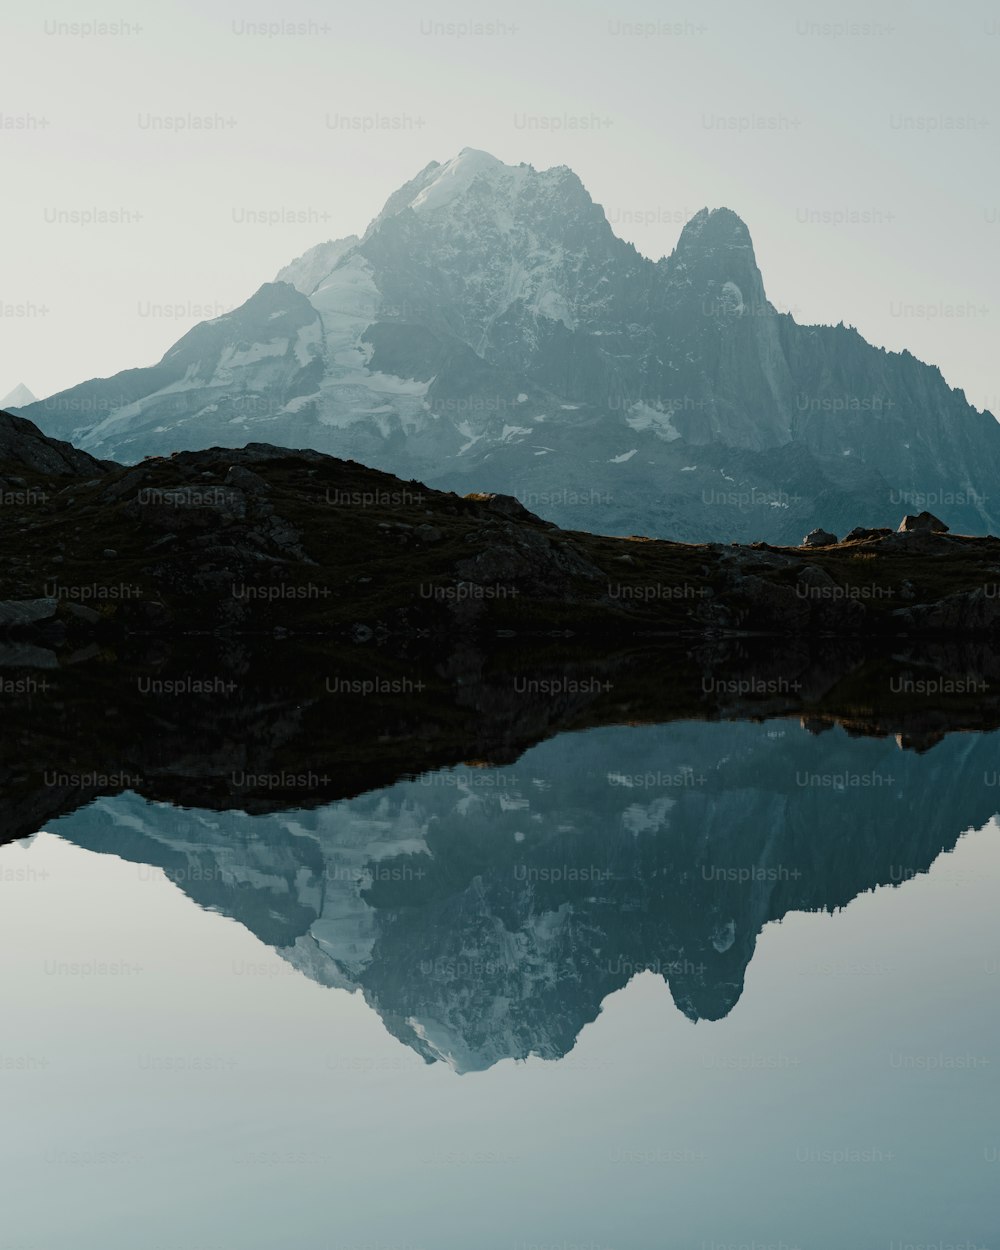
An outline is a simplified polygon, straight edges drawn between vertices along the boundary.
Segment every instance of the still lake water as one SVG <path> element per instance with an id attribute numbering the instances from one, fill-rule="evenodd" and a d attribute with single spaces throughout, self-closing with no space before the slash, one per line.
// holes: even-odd
<path id="1" fill-rule="evenodd" d="M 776 721 L 603 728 L 547 740 L 507 768 L 456 767 L 322 808 L 261 816 L 170 808 L 125 792 L 58 819 L 32 840 L 0 848 L 2 1203 L 0 1250 L 527 1250 L 531 1247 L 619 1250 L 1000 1247 L 1000 856 L 997 734 L 952 734 L 922 755 L 879 740 Z"/>

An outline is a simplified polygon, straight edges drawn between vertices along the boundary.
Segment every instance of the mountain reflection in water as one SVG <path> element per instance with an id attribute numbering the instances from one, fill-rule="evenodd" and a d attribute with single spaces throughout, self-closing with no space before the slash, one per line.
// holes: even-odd
<path id="1" fill-rule="evenodd" d="M 105 798 L 50 824 L 50 830 L 82 847 L 158 868 L 199 906 L 233 917 L 307 976 L 329 987 L 360 988 L 389 1031 L 429 1061 L 444 1060 L 459 1071 L 482 1070 L 505 1058 L 561 1058 L 605 999 L 643 969 L 663 978 L 679 1010 L 691 1020 L 719 1020 L 738 1003 L 762 927 L 794 911 L 837 910 L 866 890 L 898 886 L 927 871 L 969 828 L 983 826 L 996 810 L 994 735 L 950 735 L 925 754 L 900 749 L 893 738 L 850 737 L 840 726 L 818 735 L 791 721 L 612 727 L 556 736 L 502 768 L 458 765 L 321 807 L 257 815 L 178 808 L 127 793 Z"/>

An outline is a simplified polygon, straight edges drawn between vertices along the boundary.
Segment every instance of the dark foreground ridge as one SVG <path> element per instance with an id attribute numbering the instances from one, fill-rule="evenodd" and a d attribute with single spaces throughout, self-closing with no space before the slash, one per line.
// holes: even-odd
<path id="1" fill-rule="evenodd" d="M 561 529 L 533 515 L 511 496 L 444 493 L 314 451 L 293 451 L 263 444 L 181 453 L 122 468 L 47 440 L 31 423 L 5 414 L 0 417 L 0 484 L 4 505 L 0 584 L 0 633 L 61 648 L 131 634 L 175 635 L 206 632 L 318 634 L 355 641 L 509 635 L 540 636 L 557 631 L 619 639 L 744 634 L 908 637 L 991 635 L 1000 621 L 1000 540 L 917 528 L 906 531 L 864 530 L 839 543 L 793 548 L 762 544 L 688 544 L 638 537 L 612 538 Z"/>

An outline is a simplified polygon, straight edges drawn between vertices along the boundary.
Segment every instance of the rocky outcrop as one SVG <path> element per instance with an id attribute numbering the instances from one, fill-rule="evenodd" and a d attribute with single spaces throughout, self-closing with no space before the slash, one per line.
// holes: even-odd
<path id="1" fill-rule="evenodd" d="M 35 600 L 7 601 L 0 602 L 0 634 L 7 633 L 49 621 L 55 618 L 58 604 L 55 598 L 41 598 Z"/>
<path id="2" fill-rule="evenodd" d="M 466 495 L 465 498 L 481 504 L 488 511 L 506 517 L 534 522 L 540 524 L 551 526 L 551 524 L 527 509 L 515 496 L 502 494 L 474 492 Z"/>
<path id="3" fill-rule="evenodd" d="M 33 422 L 6 412 L 0 412 L 0 466 L 5 472 L 16 466 L 31 473 L 58 476 L 82 476 L 97 477 L 109 471 L 111 464 L 98 460 L 68 443 L 47 437 Z M 23 483 L 14 481 L 14 486 L 23 488 Z M 9 471 L 5 480 L 10 483 Z"/>
<path id="4" fill-rule="evenodd" d="M 568 632 L 616 638 L 649 634 L 707 636 L 728 632 L 804 635 L 992 634 L 1000 625 L 992 609 L 1000 540 L 940 533 L 936 517 L 899 532 L 857 529 L 846 546 L 825 530 L 811 533 L 801 547 L 678 544 L 642 538 L 618 539 L 557 528 L 508 495 L 444 493 L 318 453 L 255 444 L 150 458 L 131 468 L 98 466 L 101 472 L 45 496 L 9 505 L 0 537 L 0 599 L 22 605 L 10 610 L 20 636 L 49 645 L 63 628 L 67 647 L 107 635 L 223 631 L 308 633 L 373 640 L 407 637 Z M 46 617 L 31 617 L 44 599 Z"/>
<path id="5" fill-rule="evenodd" d="M 906 629 L 916 634 L 939 633 L 945 634 L 970 633 L 993 633 L 1000 625 L 1000 587 L 994 584 L 989 587 L 981 587 L 947 596 L 937 602 L 908 605 L 895 611 L 894 616 Z"/>
<path id="6" fill-rule="evenodd" d="M 949 526 L 926 510 L 916 515 L 906 515 L 899 524 L 898 531 L 907 533 L 920 532 L 945 533 L 949 531 Z"/>

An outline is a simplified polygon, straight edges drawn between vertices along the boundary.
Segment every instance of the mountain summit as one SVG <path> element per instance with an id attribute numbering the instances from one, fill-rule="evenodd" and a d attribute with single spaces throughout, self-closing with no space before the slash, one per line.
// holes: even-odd
<path id="1" fill-rule="evenodd" d="M 458 491 L 485 488 L 517 495 L 529 507 L 565 526 L 683 538 L 797 541 L 808 529 L 895 523 L 900 510 L 930 508 L 959 530 L 996 529 L 1000 513 L 989 496 L 1000 469 L 1000 428 L 990 415 L 978 412 L 930 365 L 873 347 L 850 328 L 799 325 L 768 302 L 747 225 L 730 208 L 702 209 L 687 223 L 670 255 L 650 261 L 617 235 L 572 170 L 507 164 L 469 147 L 444 164 L 432 162 L 390 197 L 363 235 L 322 242 L 286 266 L 239 309 L 191 329 L 156 365 L 81 384 L 24 410 L 47 431 L 97 455 L 124 458 L 260 440 L 321 450 Z"/>
<path id="2" fill-rule="evenodd" d="M 0 409 L 6 410 L 23 407 L 36 402 L 36 397 L 24 383 L 19 383 L 4 397 L 0 401 Z"/>

